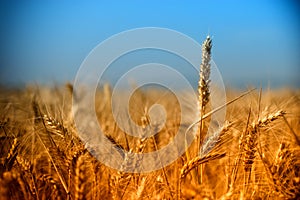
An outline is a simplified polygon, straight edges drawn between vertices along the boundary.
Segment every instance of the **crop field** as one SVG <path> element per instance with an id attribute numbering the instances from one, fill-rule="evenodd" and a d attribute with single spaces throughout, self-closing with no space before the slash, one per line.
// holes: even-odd
<path id="1" fill-rule="evenodd" d="M 185 154 L 181 155 L 175 162 L 161 169 L 147 173 L 126 173 L 109 168 L 97 160 L 86 150 L 85 145 L 79 138 L 71 114 L 71 84 L 66 87 L 33 89 L 29 87 L 23 90 L 1 90 L 1 130 L 1 174 L 0 191 L 1 199 L 181 199 L 294 199 L 299 198 L 300 192 L 299 182 L 300 172 L 299 146 L 300 110 L 300 91 L 263 91 L 260 96 L 260 91 L 254 91 L 227 106 L 226 123 L 221 127 L 220 134 L 212 151 L 204 157 L 200 157 L 196 152 L 197 146 L 195 138 Z M 122 149 L 126 152 L 150 152 L 161 148 L 170 142 L 179 128 L 180 117 L 180 110 L 175 97 L 168 93 L 164 92 L 164 98 L 160 98 L 163 91 L 137 91 L 132 98 L 134 105 L 131 109 L 132 119 L 143 127 L 147 127 L 147 107 L 154 103 L 164 104 L 168 116 L 163 128 L 156 135 L 143 139 L 127 136 L 117 126 L 111 113 L 107 90 L 99 90 L 96 104 L 99 122 L 108 139 L 118 148 Z M 228 100 L 234 99 L 240 93 L 236 91 L 229 91 L 227 95 Z M 203 133 L 207 128 L 209 119 L 204 119 L 203 124 Z M 194 116 L 198 109 L 191 110 L 190 116 Z M 177 153 L 175 149 L 171 154 Z"/>

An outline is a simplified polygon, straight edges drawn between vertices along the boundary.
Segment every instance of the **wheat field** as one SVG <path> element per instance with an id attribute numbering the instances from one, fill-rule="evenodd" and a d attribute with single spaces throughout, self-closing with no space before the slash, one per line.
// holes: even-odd
<path id="1" fill-rule="evenodd" d="M 211 117 L 206 114 L 211 112 L 210 102 L 209 77 L 210 43 L 207 39 L 203 45 L 203 56 L 198 92 L 200 102 L 191 102 L 189 95 L 185 94 L 188 113 L 183 113 L 176 96 L 172 92 L 159 89 L 137 89 L 131 97 L 129 104 L 129 113 L 132 120 L 142 128 L 141 134 L 158 129 L 157 124 L 152 122 L 161 120 L 159 116 L 149 117 L 149 108 L 155 104 L 162 105 L 166 112 L 166 120 L 155 134 L 148 137 L 136 137 L 128 135 L 119 128 L 112 114 L 111 99 L 111 89 L 108 84 L 98 88 L 95 97 L 95 108 L 98 121 L 106 137 L 120 153 L 124 163 L 134 163 L 126 166 L 139 167 L 140 161 L 129 157 L 134 153 L 145 153 L 159 150 L 171 142 L 182 125 L 181 120 L 186 119 L 184 126 L 189 126 L 200 118 L 194 127 L 194 139 L 190 146 L 185 146 L 186 141 L 183 137 L 181 146 L 186 147 L 185 153 L 180 154 L 175 147 L 169 154 L 178 154 L 178 159 L 163 168 L 145 173 L 131 173 L 113 169 L 96 159 L 86 147 L 86 143 L 81 139 L 75 124 L 72 109 L 72 102 L 74 95 L 73 85 L 69 83 L 64 86 L 49 87 L 37 86 L 28 86 L 22 89 L 11 89 L 1 88 L 0 105 L 0 199 L 162 199 L 300 199 L 300 91 L 295 89 L 269 90 L 251 90 L 245 92 L 227 88 L 226 95 L 227 101 L 226 122 L 219 129 L 219 137 L 208 137 L 214 143 L 207 154 L 199 155 L 199 150 L 205 143 Z M 101 156 L 109 159 L 110 154 Z M 128 120 L 124 116 L 121 120 Z"/>
<path id="2" fill-rule="evenodd" d="M 300 156 L 299 140 L 300 116 L 300 91 L 266 91 L 260 92 L 255 90 L 227 107 L 226 124 L 222 129 L 216 145 L 206 157 L 200 158 L 195 151 L 197 145 L 195 140 L 189 148 L 189 159 L 185 153 L 177 159 L 174 163 L 159 170 L 148 173 L 125 173 L 119 172 L 104 165 L 92 156 L 79 138 L 71 114 L 71 107 L 72 95 L 69 87 L 45 88 L 34 89 L 32 86 L 22 90 L 1 90 L 1 130 L 1 174 L 0 191 L 1 199 L 180 199 L 298 199 L 300 194 Z M 118 129 L 110 110 L 110 106 L 99 99 L 107 99 L 105 90 L 98 90 L 98 114 L 99 122 L 108 138 L 119 148 L 129 151 L 149 152 L 157 150 L 171 141 L 179 127 L 178 103 L 172 94 L 164 94 L 165 98 L 157 102 L 155 96 L 160 96 L 161 91 L 140 91 L 135 94 L 132 100 L 134 104 L 131 110 L 133 117 L 141 126 L 145 125 L 145 108 L 154 103 L 160 103 L 166 106 L 168 117 L 164 126 L 159 133 L 144 140 L 130 136 L 124 137 L 124 133 Z M 230 90 L 227 95 L 228 100 L 238 96 L 239 92 Z M 202 169 L 202 181 L 198 179 L 200 164 Z M 207 125 L 208 119 L 203 122 L 204 130 Z"/>

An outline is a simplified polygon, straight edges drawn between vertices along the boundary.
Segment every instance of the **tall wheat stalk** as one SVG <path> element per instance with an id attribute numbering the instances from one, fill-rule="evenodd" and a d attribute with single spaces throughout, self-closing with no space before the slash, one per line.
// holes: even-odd
<path id="1" fill-rule="evenodd" d="M 209 92 L 210 75 L 211 63 L 210 65 L 211 55 L 212 41 L 210 37 L 208 35 L 206 39 L 203 43 L 202 46 L 202 62 L 200 66 L 200 76 L 198 86 L 199 100 L 198 98 L 199 108 L 200 121 L 199 126 L 199 132 L 197 144 L 197 152 L 199 152 L 200 153 L 203 135 L 203 122 L 202 118 L 205 112 L 205 108 L 209 101 L 210 91 Z M 200 164 L 200 183 L 204 182 L 203 181 L 203 166 L 204 165 Z"/>
<path id="2" fill-rule="evenodd" d="M 252 171 L 252 166 L 255 160 L 256 156 L 258 139 L 259 135 L 258 135 L 260 127 L 261 128 L 267 126 L 267 125 L 285 114 L 285 112 L 281 110 L 278 111 L 267 115 L 266 115 L 256 121 L 254 121 L 250 127 L 246 130 L 245 134 L 242 135 L 240 139 L 240 147 L 239 147 L 242 153 L 243 157 L 243 164 L 245 173 L 244 180 L 245 185 L 243 186 L 247 186 L 250 180 L 251 175 Z M 247 192 L 246 189 L 245 192 Z"/>

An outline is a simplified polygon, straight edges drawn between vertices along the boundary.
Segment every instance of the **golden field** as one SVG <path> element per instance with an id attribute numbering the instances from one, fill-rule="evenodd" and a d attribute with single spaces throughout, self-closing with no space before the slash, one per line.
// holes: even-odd
<path id="1" fill-rule="evenodd" d="M 196 132 L 201 130 L 201 138 L 196 134 L 196 138 L 184 154 L 178 156 L 176 161 L 162 169 L 146 173 L 126 173 L 109 168 L 92 156 L 80 139 L 72 116 L 72 84 L 61 87 L 28 87 L 24 89 L 1 89 L 0 106 L 0 159 L 0 199 L 300 199 L 300 90 L 255 90 L 226 106 L 226 122 L 220 129 L 220 136 L 215 138 L 215 145 L 207 155 L 200 157 L 197 152 L 198 142 L 202 143 L 210 122 L 210 116 L 204 119 L 200 128 L 196 124 Z M 125 152 L 122 156 L 125 163 L 128 152 L 142 153 L 155 151 L 167 145 L 173 138 L 179 129 L 181 117 L 187 117 L 187 126 L 196 121 L 199 109 L 193 106 L 195 102 L 190 105 L 190 113 L 183 113 L 189 116 L 183 116 L 175 95 L 170 92 L 159 90 L 137 90 L 131 98 L 129 104 L 129 112 L 132 120 L 146 131 L 153 130 L 154 124 L 149 121 L 149 109 L 151 105 L 158 104 L 162 105 L 166 112 L 166 120 L 158 133 L 150 137 L 140 138 L 127 135 L 119 129 L 112 115 L 110 103 L 111 91 L 108 86 L 97 91 L 95 107 L 99 123 L 108 140 L 114 144 L 116 148 Z M 244 92 L 227 89 L 227 101 L 234 99 Z M 207 114 L 210 110 L 208 105 L 203 111 Z M 177 154 L 176 149 L 169 154 Z"/>

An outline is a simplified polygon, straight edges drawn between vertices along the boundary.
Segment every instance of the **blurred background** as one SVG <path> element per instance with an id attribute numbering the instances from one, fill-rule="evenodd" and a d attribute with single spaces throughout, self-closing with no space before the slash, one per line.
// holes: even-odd
<path id="1" fill-rule="evenodd" d="M 225 84 L 230 87 L 243 88 L 249 86 L 277 88 L 287 87 L 300 88 L 300 7 L 298 1 L 282 0 L 224 1 L 161 1 L 155 0 L 145 1 L 44 1 L 28 0 L 30 1 L 0 1 L 0 85 L 9 86 L 22 86 L 30 83 L 47 84 L 58 84 L 74 80 L 76 73 L 84 59 L 94 47 L 114 34 L 131 29 L 143 27 L 160 27 L 172 29 L 187 35 L 201 44 L 208 34 L 213 38 L 213 59 L 222 74 Z"/>

